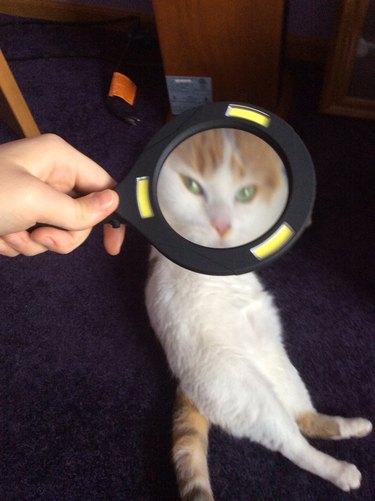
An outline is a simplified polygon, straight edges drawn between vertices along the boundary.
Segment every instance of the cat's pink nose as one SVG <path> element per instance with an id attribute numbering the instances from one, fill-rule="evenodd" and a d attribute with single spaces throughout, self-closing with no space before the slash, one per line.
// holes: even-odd
<path id="1" fill-rule="evenodd" d="M 223 221 L 215 221 L 213 225 L 215 229 L 221 238 L 225 237 L 225 236 L 229 231 L 231 228 L 231 226 L 229 222 Z"/>

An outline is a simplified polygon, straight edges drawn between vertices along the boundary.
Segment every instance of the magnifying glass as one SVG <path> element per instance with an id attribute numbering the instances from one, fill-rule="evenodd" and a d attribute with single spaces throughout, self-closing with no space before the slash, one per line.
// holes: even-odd
<path id="1" fill-rule="evenodd" d="M 315 194 L 315 178 L 312 160 L 304 144 L 296 133 L 284 120 L 264 109 L 242 104 L 224 102 L 210 104 L 185 112 L 164 126 L 148 144 L 127 177 L 115 187 L 120 199 L 119 207 L 106 221 L 116 225 L 125 222 L 136 228 L 163 254 L 178 265 L 199 273 L 214 275 L 229 275 L 246 273 L 267 265 L 285 253 L 295 242 L 309 222 Z"/>

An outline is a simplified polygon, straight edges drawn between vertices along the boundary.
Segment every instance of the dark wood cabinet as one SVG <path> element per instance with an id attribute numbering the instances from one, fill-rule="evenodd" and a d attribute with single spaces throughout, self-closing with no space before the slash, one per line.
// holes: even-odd
<path id="1" fill-rule="evenodd" d="M 182 76 L 195 76 L 212 77 L 213 100 L 231 100 L 244 101 L 276 111 L 280 102 L 282 67 L 282 47 L 284 24 L 284 0 L 207 0 L 153 0 L 154 12 L 163 61 L 165 75 Z"/>

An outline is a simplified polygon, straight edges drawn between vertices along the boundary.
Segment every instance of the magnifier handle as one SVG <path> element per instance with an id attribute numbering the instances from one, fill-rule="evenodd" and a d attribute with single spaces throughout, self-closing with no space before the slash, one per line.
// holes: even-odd
<path id="1" fill-rule="evenodd" d="M 121 224 L 125 224 L 126 222 L 116 211 L 108 216 L 102 221 L 98 224 L 112 224 L 110 225 L 114 228 L 120 228 Z"/>
<path id="2" fill-rule="evenodd" d="M 95 226 L 106 224 L 110 224 L 114 228 L 118 228 L 123 224 L 125 223 L 124 219 L 118 214 L 115 212 L 108 216 L 103 220 L 96 225 Z M 30 233 L 36 229 L 38 228 L 45 227 L 49 227 L 58 229 L 66 231 L 68 231 L 67 228 L 60 227 L 55 225 L 43 223 L 36 223 L 36 224 L 26 230 Z"/>

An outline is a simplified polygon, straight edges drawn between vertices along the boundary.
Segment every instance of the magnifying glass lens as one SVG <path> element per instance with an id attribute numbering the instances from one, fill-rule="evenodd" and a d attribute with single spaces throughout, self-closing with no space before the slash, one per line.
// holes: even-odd
<path id="1" fill-rule="evenodd" d="M 157 183 L 157 197 L 159 206 L 164 218 L 174 231 L 187 240 L 205 247 L 216 248 L 231 248 L 250 243 L 263 235 L 276 224 L 282 215 L 287 204 L 289 193 L 289 186 L 287 172 L 282 160 L 275 150 L 265 141 L 256 135 L 246 131 L 232 128 L 215 128 L 200 132 L 189 137 L 180 143 L 167 157 L 161 169 Z"/>

